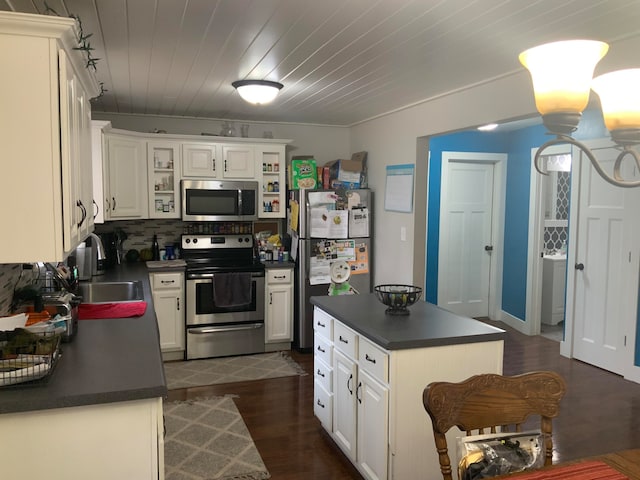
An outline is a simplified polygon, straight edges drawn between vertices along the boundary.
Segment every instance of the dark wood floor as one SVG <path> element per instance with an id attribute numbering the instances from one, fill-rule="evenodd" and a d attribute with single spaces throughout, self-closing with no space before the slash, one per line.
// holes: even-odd
<path id="1" fill-rule="evenodd" d="M 561 414 L 554 422 L 555 462 L 564 461 L 626 449 L 640 447 L 640 385 L 579 361 L 567 359 L 559 355 L 559 343 L 546 338 L 525 336 L 497 322 L 487 322 L 509 331 L 505 345 L 504 374 L 511 375 L 538 369 L 552 370 L 561 374 L 567 382 L 568 390 L 561 407 Z M 311 354 L 303 354 L 293 351 L 292 355 L 310 375 L 170 391 L 169 400 L 228 394 L 239 395 L 234 400 L 246 423 L 273 480 L 314 479 L 361 479 L 361 477 L 322 430 L 312 411 L 313 397 L 313 359 Z M 424 418 L 416 421 L 429 421 L 426 412 Z"/>

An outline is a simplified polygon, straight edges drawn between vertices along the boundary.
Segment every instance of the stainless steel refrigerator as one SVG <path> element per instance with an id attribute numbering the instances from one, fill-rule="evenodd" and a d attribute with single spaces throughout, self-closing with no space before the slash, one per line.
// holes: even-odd
<path id="1" fill-rule="evenodd" d="M 338 189 L 336 190 L 293 190 L 289 192 L 288 225 L 292 240 L 291 250 L 296 264 L 295 287 L 294 347 L 301 351 L 310 351 L 313 347 L 313 307 L 309 301 L 309 297 L 333 294 L 351 294 L 368 293 L 372 291 L 373 267 L 373 248 L 371 236 L 373 229 L 373 192 L 369 189 L 360 189 L 348 190 Z M 332 266 L 337 267 L 340 262 L 344 267 L 344 262 L 348 263 L 350 271 L 345 282 L 340 284 L 331 281 L 332 275 Z"/>

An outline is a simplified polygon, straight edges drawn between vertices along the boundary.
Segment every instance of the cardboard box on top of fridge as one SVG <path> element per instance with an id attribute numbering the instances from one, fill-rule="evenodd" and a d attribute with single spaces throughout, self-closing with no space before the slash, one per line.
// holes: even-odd
<path id="1" fill-rule="evenodd" d="M 304 189 L 313 189 L 317 188 L 317 179 L 316 162 L 313 156 L 294 156 L 292 158 L 289 170 L 290 178 L 289 184 L 291 190 Z"/>
<path id="2" fill-rule="evenodd" d="M 329 168 L 330 183 L 333 188 L 342 187 L 349 189 L 366 188 L 366 152 L 359 152 L 352 155 L 351 159 L 339 159 L 331 161 L 326 164 Z"/>

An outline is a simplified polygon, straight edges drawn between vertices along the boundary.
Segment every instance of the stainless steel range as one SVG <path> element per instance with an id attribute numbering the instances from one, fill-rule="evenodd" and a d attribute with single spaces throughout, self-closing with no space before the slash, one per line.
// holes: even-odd
<path id="1" fill-rule="evenodd" d="M 181 238 L 182 256 L 186 262 L 186 359 L 192 359 L 216 357 L 265 352 L 264 314 L 265 276 L 264 266 L 256 258 L 252 234 L 213 235 L 185 234 Z"/>

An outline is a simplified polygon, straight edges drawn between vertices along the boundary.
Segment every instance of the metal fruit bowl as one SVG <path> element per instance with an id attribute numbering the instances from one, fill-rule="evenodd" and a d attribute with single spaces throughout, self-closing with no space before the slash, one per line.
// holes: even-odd
<path id="1" fill-rule="evenodd" d="M 374 290 L 378 300 L 388 307 L 385 312 L 392 315 L 407 315 L 410 313 L 407 307 L 413 305 L 420 297 L 422 293 L 422 288 L 417 286 L 393 284 L 375 285 Z"/>

